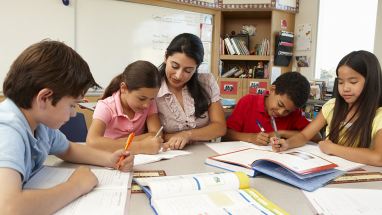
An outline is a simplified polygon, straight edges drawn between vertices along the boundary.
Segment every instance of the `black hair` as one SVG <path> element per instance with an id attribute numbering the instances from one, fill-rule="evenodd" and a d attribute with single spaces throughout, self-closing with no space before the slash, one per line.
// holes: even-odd
<path id="1" fill-rule="evenodd" d="M 331 141 L 338 144 L 342 135 L 342 139 L 340 144 L 353 147 L 357 147 L 368 148 L 372 141 L 371 139 L 372 125 L 377 109 L 382 106 L 382 79 L 380 63 L 375 55 L 367 51 L 362 50 L 360 51 L 353 51 L 342 58 L 336 69 L 336 73 L 338 77 L 338 69 L 342 66 L 346 65 L 363 76 L 365 79 L 364 87 L 360 95 L 352 106 L 350 107 L 340 95 L 338 91 L 338 86 L 334 88 L 336 97 L 332 120 L 330 124 L 330 130 L 328 136 Z M 345 120 L 347 116 L 351 111 L 355 111 L 355 114 L 346 123 Z M 352 123 L 350 127 L 348 127 L 350 120 Z"/>
<path id="2" fill-rule="evenodd" d="M 281 95 L 287 95 L 292 101 L 296 107 L 301 108 L 307 102 L 310 92 L 310 85 L 308 80 L 304 76 L 297 72 L 286 72 L 279 76 L 272 84 L 275 85 L 276 91 L 275 89 L 276 94 Z"/>
<path id="3" fill-rule="evenodd" d="M 183 33 L 176 36 L 170 43 L 166 50 L 166 59 L 176 53 L 183 53 L 187 56 L 193 59 L 197 64 L 196 70 L 190 80 L 186 84 L 188 90 L 191 96 L 194 100 L 195 110 L 195 117 L 202 118 L 204 113 L 208 110 L 208 108 L 211 103 L 211 99 L 208 94 L 206 90 L 200 83 L 198 79 L 198 68 L 203 61 L 204 54 L 204 50 L 203 45 L 199 37 L 195 35 L 187 33 Z M 159 68 L 161 79 L 167 79 L 165 69 L 167 64 L 163 63 Z"/>

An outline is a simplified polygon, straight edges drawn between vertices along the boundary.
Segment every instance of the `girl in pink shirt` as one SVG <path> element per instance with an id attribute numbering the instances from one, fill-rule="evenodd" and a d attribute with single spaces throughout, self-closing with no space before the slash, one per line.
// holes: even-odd
<path id="1" fill-rule="evenodd" d="M 129 146 L 128 150 L 135 154 L 156 154 L 160 149 L 163 141 L 161 136 L 155 138 L 155 135 L 160 128 L 160 122 L 157 111 L 157 107 L 154 99 L 157 95 L 160 85 L 160 78 L 158 70 L 154 65 L 146 61 L 136 61 L 125 68 L 124 72 L 114 78 L 106 89 L 103 96 L 97 105 L 93 115 L 93 120 L 88 133 L 87 140 L 87 144 L 93 147 L 109 151 L 124 148 L 128 136 L 132 131 L 136 135 L 133 142 Z"/>

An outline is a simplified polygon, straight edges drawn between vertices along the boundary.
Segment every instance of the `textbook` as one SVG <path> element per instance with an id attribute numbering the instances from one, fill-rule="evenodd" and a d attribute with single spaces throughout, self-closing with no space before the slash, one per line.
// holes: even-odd
<path id="1" fill-rule="evenodd" d="M 278 153 L 270 150 L 264 150 L 249 148 L 210 157 L 206 159 L 205 163 L 217 167 L 232 171 L 242 171 L 251 176 L 255 176 L 259 173 L 265 174 L 305 190 L 312 191 L 323 186 L 335 178 L 345 173 L 344 171 L 334 168 L 339 167 L 335 163 L 309 152 L 301 150 L 297 148 Z"/>
<path id="2" fill-rule="evenodd" d="M 60 215 L 79 214 L 77 215 L 86 214 L 98 215 L 109 214 L 124 214 L 126 205 L 126 203 L 129 199 L 130 194 L 129 190 L 132 180 L 131 173 L 124 173 L 116 170 L 106 169 L 90 169 L 97 176 L 99 183 L 92 191 L 78 198 L 55 213 Z M 45 189 L 50 188 L 66 181 L 76 169 L 45 166 L 39 171 L 25 184 L 24 189 Z"/>
<path id="3" fill-rule="evenodd" d="M 165 214 L 175 214 L 179 215 L 186 214 L 234 214 L 236 215 L 247 214 L 284 215 L 289 214 L 267 199 L 254 189 L 249 187 L 249 177 L 240 172 L 229 173 L 205 173 L 185 175 L 148 178 L 140 178 L 134 179 L 142 188 L 150 200 L 151 206 L 156 214 L 160 215 Z"/>

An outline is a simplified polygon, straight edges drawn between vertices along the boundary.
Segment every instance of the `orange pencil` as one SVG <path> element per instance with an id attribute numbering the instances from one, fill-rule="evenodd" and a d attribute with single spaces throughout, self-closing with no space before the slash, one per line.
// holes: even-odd
<path id="1" fill-rule="evenodd" d="M 124 149 L 126 152 L 133 139 L 135 135 L 134 132 L 131 132 L 129 135 L 125 145 Z M 117 169 L 121 168 L 120 167 L 120 164 L 125 157 L 126 156 L 122 155 L 119 160 L 117 164 Z"/>

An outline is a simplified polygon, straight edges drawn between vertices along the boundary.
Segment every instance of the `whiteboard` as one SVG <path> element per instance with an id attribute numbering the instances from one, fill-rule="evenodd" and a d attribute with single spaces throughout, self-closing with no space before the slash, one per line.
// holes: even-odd
<path id="1" fill-rule="evenodd" d="M 210 72 L 212 33 L 212 15 L 155 6 L 122 1 L 100 0 L 77 0 L 76 21 L 76 44 L 77 50 L 88 63 L 96 80 L 101 86 L 106 87 L 113 77 L 121 73 L 127 65 L 137 60 L 147 60 L 158 66 L 164 61 L 165 49 L 173 38 L 180 33 L 192 33 L 202 38 L 205 50 L 205 55 L 204 62 L 200 69 L 201 72 Z"/>
<path id="2" fill-rule="evenodd" d="M 9 70 L 12 63 L 21 52 L 29 46 L 44 39 L 48 38 L 65 42 L 68 45 L 74 48 L 75 31 L 75 10 L 74 5 L 64 6 L 61 1 L 43 0 L 38 0 L 34 1 L 28 0 L 0 0 L 0 74 L 0 92 L 2 92 L 2 87 L 5 77 Z"/>

